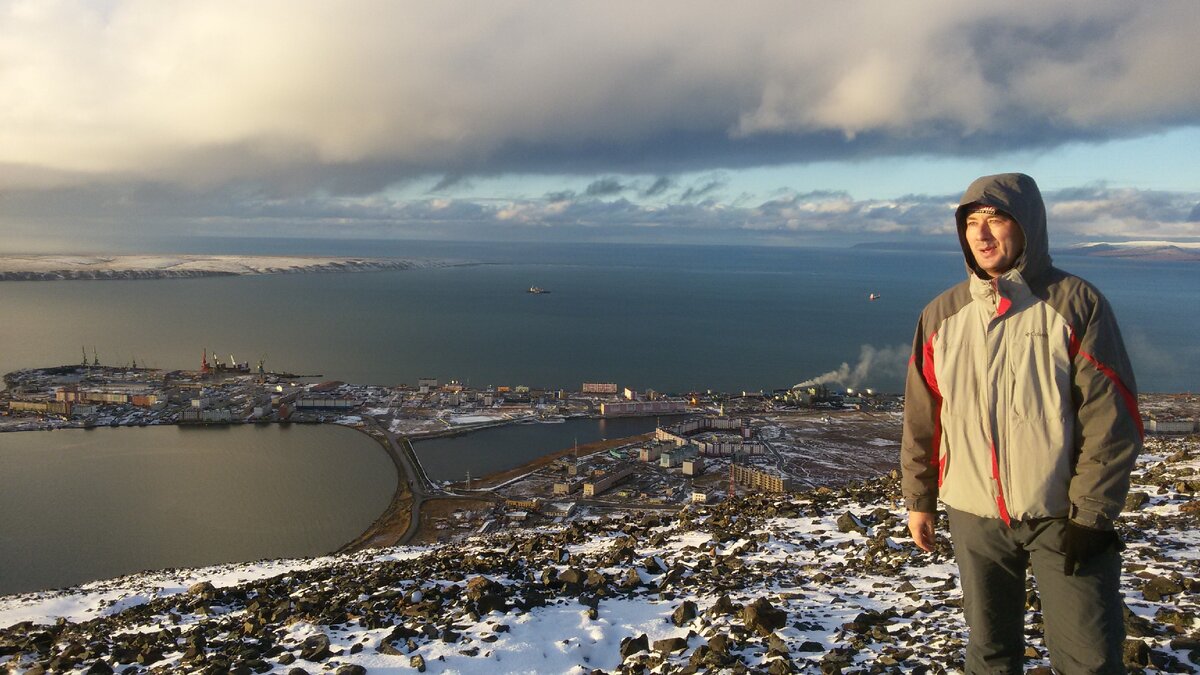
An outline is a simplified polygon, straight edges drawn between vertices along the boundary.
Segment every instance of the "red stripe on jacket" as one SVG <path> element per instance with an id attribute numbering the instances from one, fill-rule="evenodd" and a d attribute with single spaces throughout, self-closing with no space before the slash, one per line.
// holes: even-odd
<path id="1" fill-rule="evenodd" d="M 1010 516 L 1008 512 L 1004 496 L 1004 493 L 999 473 L 998 456 L 994 443 L 991 446 L 991 459 L 992 477 L 995 483 L 996 489 L 996 500 L 999 511 L 1000 517 L 1007 526 L 1011 526 Z"/>
<path id="2" fill-rule="evenodd" d="M 941 454 L 940 442 L 941 428 L 940 418 L 941 414 L 942 398 L 937 382 L 935 367 L 933 341 L 937 334 L 935 331 L 924 344 L 922 351 L 923 357 L 921 374 L 933 397 L 935 406 L 934 410 L 932 444 L 932 466 L 936 469 L 938 477 L 938 488 L 942 485 L 944 478 L 945 459 Z"/>
<path id="3" fill-rule="evenodd" d="M 1116 372 L 1112 368 L 1096 359 L 1092 354 L 1082 351 L 1080 342 L 1073 331 L 1071 331 L 1069 352 L 1072 359 L 1077 355 L 1081 355 L 1111 381 L 1117 390 L 1125 404 L 1127 411 L 1133 419 L 1140 437 L 1144 439 L 1144 427 L 1136 398 L 1120 379 Z"/>

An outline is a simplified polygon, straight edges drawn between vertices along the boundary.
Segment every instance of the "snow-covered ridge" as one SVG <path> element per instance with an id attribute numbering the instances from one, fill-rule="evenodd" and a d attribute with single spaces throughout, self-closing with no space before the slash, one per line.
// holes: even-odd
<path id="1" fill-rule="evenodd" d="M 190 255 L 20 255 L 0 256 L 0 280 L 127 279 L 137 279 L 331 272 L 358 272 L 437 267 L 455 264 L 445 261 L 422 259 L 354 257 L 296 256 Z"/>
<path id="2" fill-rule="evenodd" d="M 1139 240 L 1120 242 L 1091 242 L 1076 244 L 1069 248 L 1071 253 L 1102 257 L 1140 258 L 1156 260 L 1200 261 L 1200 242 L 1180 242 L 1153 240 Z"/>

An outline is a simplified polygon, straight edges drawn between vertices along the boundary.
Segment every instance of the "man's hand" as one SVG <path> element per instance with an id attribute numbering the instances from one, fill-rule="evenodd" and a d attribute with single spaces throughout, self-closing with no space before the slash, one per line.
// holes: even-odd
<path id="1" fill-rule="evenodd" d="M 1115 531 L 1111 530 L 1102 530 L 1086 527 L 1068 519 L 1064 535 L 1064 572 L 1065 576 L 1071 576 L 1075 573 L 1077 564 L 1081 566 L 1089 559 L 1112 548 L 1119 551 L 1124 549 L 1124 545 Z M 910 513 L 910 530 L 912 526 Z"/>
<path id="2" fill-rule="evenodd" d="M 910 511 L 908 515 L 908 527 L 917 546 L 923 550 L 933 552 L 936 543 L 935 528 L 937 513 Z"/>

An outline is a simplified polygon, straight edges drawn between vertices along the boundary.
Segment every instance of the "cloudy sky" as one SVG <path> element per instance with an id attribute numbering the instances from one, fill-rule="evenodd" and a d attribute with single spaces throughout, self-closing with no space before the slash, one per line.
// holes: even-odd
<path id="1" fill-rule="evenodd" d="M 978 174 L 1023 170 L 1040 180 L 1059 240 L 1200 239 L 1200 3 L 1190 0 L 1157 2 L 969 3 L 941 0 L 894 3 L 721 2 L 331 1 L 0 0 L 0 230 L 7 250 L 60 250 L 138 235 L 741 242 L 792 245 L 902 240 L 947 233 L 958 194 Z"/>

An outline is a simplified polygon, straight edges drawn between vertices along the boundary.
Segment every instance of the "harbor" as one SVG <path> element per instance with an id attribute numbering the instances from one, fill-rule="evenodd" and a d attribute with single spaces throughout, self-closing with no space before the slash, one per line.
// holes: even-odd
<path id="1" fill-rule="evenodd" d="M 37 474 L 5 489 L 11 499 L 35 505 L 47 484 L 88 502 L 111 504 L 107 490 L 133 497 L 121 513 L 96 510 L 103 520 L 142 522 L 137 514 L 160 511 L 164 502 L 181 511 L 139 536 L 152 536 L 156 526 L 169 534 L 190 517 L 216 527 L 211 542 L 226 542 L 232 529 L 248 530 L 240 515 L 264 510 L 248 504 L 221 520 L 207 503 L 242 504 L 247 494 L 265 495 L 283 513 L 265 527 L 274 536 L 315 520 L 343 522 L 332 536 L 298 549 L 258 533 L 252 537 L 267 547 L 230 552 L 216 545 L 206 550 L 204 527 L 187 527 L 193 559 L 146 556 L 74 578 L 69 583 L 157 566 L 202 565 L 249 557 L 273 557 L 454 541 L 501 529 L 540 528 L 609 513 L 669 510 L 751 494 L 838 485 L 892 472 L 900 440 L 901 397 L 872 390 L 842 390 L 814 384 L 766 393 L 635 391 L 612 382 L 585 382 L 572 391 L 500 385 L 479 389 L 430 376 L 396 386 L 366 385 L 299 377 L 202 350 L 198 369 L 166 371 L 85 363 L 16 371 L 5 375 L 6 388 L 0 395 L 0 429 L 5 440 L 37 439 L 35 455 L 58 462 L 57 476 Z M 1200 410 L 1195 395 L 1142 396 L 1148 429 L 1161 433 L 1192 433 Z M 173 434 L 147 446 L 139 463 L 103 465 L 111 448 L 128 448 L 138 432 Z M 293 477 L 265 492 L 262 486 L 294 471 L 318 482 L 333 501 L 312 500 L 303 480 Z M 182 492 L 144 469 L 165 460 L 160 475 L 194 477 Z M 213 455 L 209 443 L 222 447 L 241 437 L 240 427 L 258 440 L 233 442 L 234 454 Z M 358 477 L 338 488 L 337 473 L 349 467 Z M 105 523 L 82 520 L 86 532 L 109 532 Z M 40 510 L 16 520 L 38 529 Z M 73 547 L 75 535 L 64 533 L 55 546 Z M 96 449 L 70 454 L 81 438 Z M 221 476 L 256 477 L 249 486 Z M 29 533 L 13 532 L 10 539 L 30 542 Z M 378 447 L 363 456 L 362 439 Z M 352 436 L 314 435 L 324 429 Z M 58 547 L 24 546 L 52 552 Z M 74 521 L 63 514 L 51 521 Z"/>

